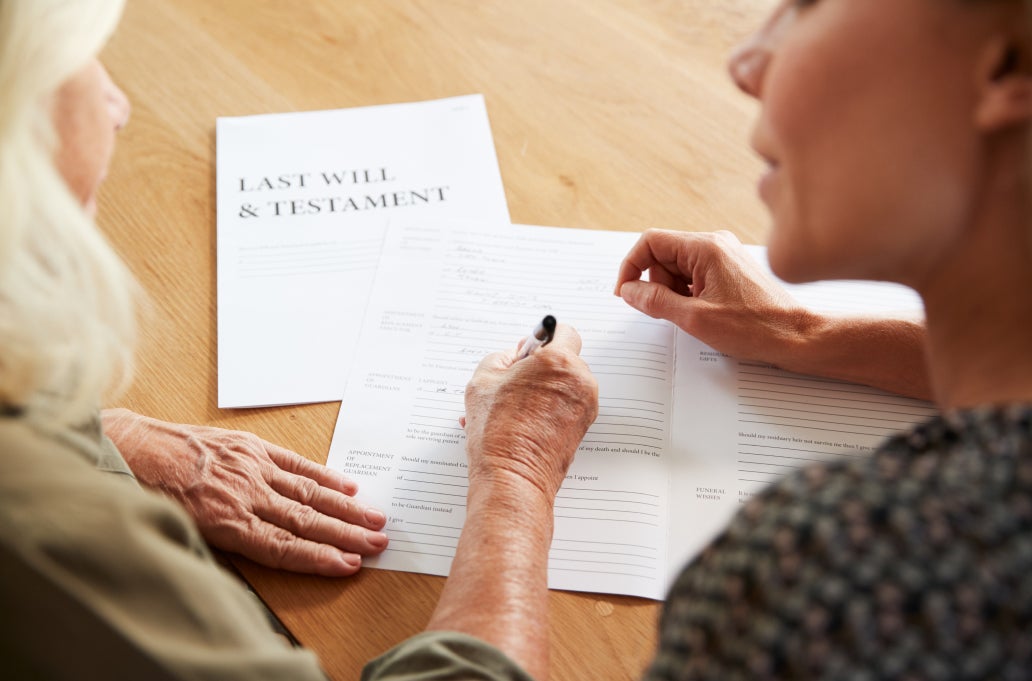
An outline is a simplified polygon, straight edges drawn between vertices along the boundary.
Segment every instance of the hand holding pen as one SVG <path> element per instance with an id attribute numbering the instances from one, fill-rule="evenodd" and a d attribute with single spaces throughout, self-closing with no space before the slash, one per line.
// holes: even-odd
<path id="1" fill-rule="evenodd" d="M 546 345 L 553 340 L 557 323 L 555 317 L 551 315 L 546 315 L 525 340 L 517 356 L 517 361 L 525 358 L 537 349 Z"/>
<path id="2" fill-rule="evenodd" d="M 504 350 L 490 354 L 480 362 L 464 393 L 465 415 L 459 420 L 465 429 L 471 489 L 475 487 L 474 480 L 509 480 L 532 483 L 531 488 L 551 499 L 564 480 L 567 469 L 586 431 L 598 413 L 598 385 L 587 364 L 579 357 L 581 338 L 573 327 L 556 325 L 554 318 L 545 318 L 516 351 Z M 531 354 L 536 354 L 530 361 L 519 361 Z M 547 341 L 550 346 L 544 351 L 538 352 Z"/>

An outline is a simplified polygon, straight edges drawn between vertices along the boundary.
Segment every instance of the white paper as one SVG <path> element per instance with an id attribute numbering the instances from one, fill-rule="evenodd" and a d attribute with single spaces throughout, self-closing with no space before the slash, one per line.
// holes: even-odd
<path id="1" fill-rule="evenodd" d="M 768 419 L 781 425 L 745 424 L 772 410 L 749 382 L 787 382 L 808 401 L 816 385 L 765 367 L 743 366 L 714 352 L 666 322 L 642 316 L 612 294 L 618 265 L 638 234 L 539 227 L 412 221 L 393 223 L 388 232 L 352 377 L 346 389 L 327 464 L 358 480 L 361 499 L 386 510 L 391 545 L 383 555 L 366 561 L 368 566 L 444 575 L 448 572 L 465 516 L 466 472 L 463 431 L 459 426 L 465 384 L 483 355 L 516 344 L 546 312 L 577 328 L 583 338 L 583 355 L 600 383 L 600 415 L 586 436 L 555 504 L 556 527 L 549 559 L 550 587 L 661 598 L 682 563 L 719 530 L 740 502 L 795 459 L 752 456 L 761 449 L 737 444 L 744 427 L 766 436 L 813 439 L 814 427 L 801 404 L 795 419 Z M 821 381 L 816 388 L 851 392 L 826 409 L 862 415 L 856 394 L 871 402 L 899 400 L 859 386 Z M 838 435 L 814 460 L 874 445 L 876 435 Z M 916 299 L 906 288 L 876 286 L 881 299 L 913 308 Z M 926 404 L 905 400 L 916 422 L 932 412 Z M 883 418 L 865 419 L 863 432 L 889 432 Z M 800 297 L 820 295 L 823 285 L 800 289 Z M 859 292 L 865 284 L 829 284 Z"/>
<path id="2" fill-rule="evenodd" d="M 387 221 L 398 214 L 507 221 L 508 212 L 483 98 L 475 95 L 433 101 L 328 111 L 221 118 L 217 121 L 218 406 L 241 407 L 339 400 L 348 376 Z"/>

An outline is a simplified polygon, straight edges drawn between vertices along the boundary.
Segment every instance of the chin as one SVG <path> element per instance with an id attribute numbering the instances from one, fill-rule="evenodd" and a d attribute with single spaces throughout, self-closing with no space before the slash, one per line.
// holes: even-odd
<path id="1" fill-rule="evenodd" d="M 821 273 L 817 272 L 820 268 L 815 266 L 816 259 L 812 253 L 799 245 L 807 243 L 804 239 L 787 234 L 775 224 L 768 242 L 768 258 L 771 269 L 776 276 L 788 283 L 806 283 L 822 279 Z"/>

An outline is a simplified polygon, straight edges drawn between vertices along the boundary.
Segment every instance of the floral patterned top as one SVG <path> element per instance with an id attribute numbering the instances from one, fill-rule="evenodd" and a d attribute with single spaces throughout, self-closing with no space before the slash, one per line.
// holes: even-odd
<path id="1" fill-rule="evenodd" d="M 669 593 L 661 623 L 660 648 L 646 679 L 914 679 L 1032 679 L 1032 407 L 1009 407 L 950 413 L 892 439 L 870 458 L 841 464 L 816 465 L 783 480 L 749 502 L 717 541 L 683 572 Z"/>

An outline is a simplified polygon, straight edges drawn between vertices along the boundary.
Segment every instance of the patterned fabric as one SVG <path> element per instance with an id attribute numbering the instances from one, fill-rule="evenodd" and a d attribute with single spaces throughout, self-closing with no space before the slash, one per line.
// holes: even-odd
<path id="1" fill-rule="evenodd" d="M 661 622 L 660 647 L 646 680 L 737 679 L 929 679 L 1032 679 L 1032 406 L 950 413 L 893 439 L 869 459 L 811 467 L 776 484 L 749 502 L 721 537 L 681 574 L 668 596 Z"/>

